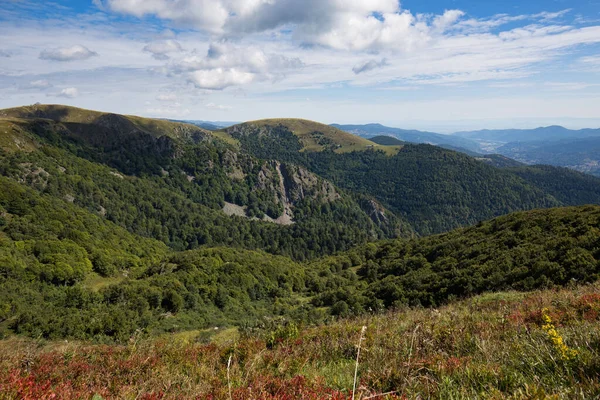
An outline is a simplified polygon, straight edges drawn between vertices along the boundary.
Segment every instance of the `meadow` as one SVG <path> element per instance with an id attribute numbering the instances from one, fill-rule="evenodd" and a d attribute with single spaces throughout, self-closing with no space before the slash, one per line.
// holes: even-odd
<path id="1" fill-rule="evenodd" d="M 596 399 L 600 393 L 600 283 L 576 287 L 522 293 L 518 292 L 489 293 L 437 308 L 409 308 L 337 321 L 316 327 L 302 327 L 285 320 L 271 319 L 258 326 L 235 329 L 214 329 L 146 338 L 134 334 L 127 345 L 101 345 L 63 341 L 57 342 L 11 337 L 0 342 L 0 399 L 254 399 L 409 399 Z M 354 377 L 359 341 L 361 348 L 355 386 Z"/>

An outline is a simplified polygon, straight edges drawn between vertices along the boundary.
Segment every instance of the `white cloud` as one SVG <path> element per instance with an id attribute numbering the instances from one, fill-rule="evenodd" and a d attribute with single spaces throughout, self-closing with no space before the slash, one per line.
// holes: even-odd
<path id="1" fill-rule="evenodd" d="M 572 11 L 572 9 L 567 9 L 556 12 L 543 12 L 536 14 L 532 16 L 534 19 L 539 19 L 543 21 L 547 22 L 560 18 L 564 16 Z"/>
<path id="2" fill-rule="evenodd" d="M 31 81 L 28 86 L 28 87 L 33 88 L 43 89 L 47 88 L 52 87 L 52 83 L 51 85 L 47 80 L 37 80 L 35 81 Z"/>
<path id="3" fill-rule="evenodd" d="M 221 90 L 231 86 L 245 85 L 255 81 L 274 80 L 282 77 L 285 73 L 302 67 L 303 63 L 297 58 L 291 58 L 277 54 L 268 54 L 257 47 L 253 46 L 240 47 L 227 42 L 211 43 L 205 57 L 194 54 L 188 56 L 171 64 L 167 69 L 167 73 L 178 75 L 182 74 L 187 76 L 189 82 L 193 83 L 198 89 Z"/>
<path id="4" fill-rule="evenodd" d="M 596 65 L 600 66 L 600 56 L 588 56 L 584 57 L 581 57 L 579 60 L 580 63 L 591 65 Z"/>
<path id="5" fill-rule="evenodd" d="M 460 10 L 448 10 L 443 14 L 435 17 L 432 25 L 435 30 L 439 32 L 444 32 L 451 27 L 461 18 L 466 14 Z"/>
<path id="6" fill-rule="evenodd" d="M 44 60 L 48 60 L 64 62 L 85 60 L 98 55 L 98 53 L 92 51 L 85 47 L 81 45 L 73 45 L 75 46 L 49 49 L 44 50 L 40 53 L 39 58 Z"/>
<path id="7" fill-rule="evenodd" d="M 170 58 L 169 55 L 171 53 L 178 53 L 184 51 L 180 43 L 176 41 L 171 39 L 166 39 L 168 40 L 155 41 L 146 45 L 143 50 L 152 54 L 155 59 L 160 60 L 167 60 Z"/>
<path id="8" fill-rule="evenodd" d="M 257 76 L 253 73 L 241 71 L 235 68 L 226 69 L 220 68 L 215 68 L 208 70 L 197 70 L 188 74 L 189 80 L 196 87 L 200 89 L 215 90 L 222 90 L 231 86 L 244 85 L 253 82 Z"/>
<path id="9" fill-rule="evenodd" d="M 11 54 L 9 52 L 2 50 L 0 50 L 0 57 L 3 58 L 7 58 L 11 57 Z"/>
<path id="10" fill-rule="evenodd" d="M 66 88 L 62 90 L 58 95 L 57 93 L 57 97 L 72 98 L 70 99 L 78 97 L 79 93 L 78 89 L 77 88 L 69 87 L 71 88 Z"/>

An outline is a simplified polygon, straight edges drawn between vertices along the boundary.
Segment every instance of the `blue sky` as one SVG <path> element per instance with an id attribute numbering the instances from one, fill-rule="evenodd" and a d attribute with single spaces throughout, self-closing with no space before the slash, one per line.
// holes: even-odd
<path id="1" fill-rule="evenodd" d="M 316 0 L 60 0 L 54 1 L 6 0 L 0 2 L 0 108 L 35 103 L 60 103 L 107 111 L 165 118 L 239 121 L 272 117 L 301 117 L 328 123 L 357 123 L 380 122 L 393 126 L 448 132 L 467 129 L 535 126 L 559 124 L 574 128 L 600 127 L 600 1 L 474 1 Z"/>

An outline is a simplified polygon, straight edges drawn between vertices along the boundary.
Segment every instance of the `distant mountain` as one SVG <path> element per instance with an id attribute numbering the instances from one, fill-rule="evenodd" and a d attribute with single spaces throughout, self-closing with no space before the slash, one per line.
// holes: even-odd
<path id="1" fill-rule="evenodd" d="M 208 130 L 213 131 L 229 127 L 234 125 L 239 124 L 239 122 L 219 121 L 215 121 L 193 120 L 171 120 L 177 122 L 181 122 L 191 124 L 202 128 Z"/>
<path id="2" fill-rule="evenodd" d="M 454 151 L 468 155 L 489 165 L 499 168 L 516 167 L 525 165 L 525 164 L 499 154 L 482 154 L 462 148 L 449 145 L 439 145 L 438 147 Z M 401 146 L 407 144 L 391 136 L 377 136 L 369 139 L 371 141 L 384 146 Z"/>
<path id="3" fill-rule="evenodd" d="M 600 176 L 600 129 L 592 129 L 572 130 L 559 126 L 551 126 L 531 129 L 485 130 L 466 132 L 458 132 L 452 135 L 477 141 L 485 153 L 498 153 L 526 164 L 545 164 L 570 168 L 575 170 Z"/>
<path id="4" fill-rule="evenodd" d="M 540 141 L 570 139 L 600 136 L 600 129 L 592 129 L 572 130 L 559 126 L 549 126 L 532 129 L 517 129 L 495 130 L 485 130 L 462 132 L 457 132 L 452 135 L 455 136 L 480 141 L 490 141 L 507 143 L 510 142 L 521 142 Z"/>
<path id="5" fill-rule="evenodd" d="M 586 137 L 588 138 L 553 141 L 515 142 L 506 144 L 498 148 L 497 152 L 528 164 L 545 164 L 570 168 L 578 171 L 600 176 L 600 137 Z"/>
<path id="6" fill-rule="evenodd" d="M 402 141 L 420 144 L 447 145 L 466 149 L 471 151 L 480 152 L 481 149 L 478 143 L 470 139 L 457 136 L 414 130 L 407 130 L 384 126 L 380 124 L 349 125 L 331 124 L 337 128 L 362 137 L 369 138 L 383 135 L 388 136 L 392 136 Z"/>

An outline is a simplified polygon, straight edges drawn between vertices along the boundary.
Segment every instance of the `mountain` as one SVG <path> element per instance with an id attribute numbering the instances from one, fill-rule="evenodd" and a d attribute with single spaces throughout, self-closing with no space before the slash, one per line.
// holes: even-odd
<path id="1" fill-rule="evenodd" d="M 192 120 L 171 120 L 175 122 L 180 122 L 189 124 L 194 125 L 207 130 L 214 131 L 238 124 L 240 122 L 218 121 L 214 121 Z"/>
<path id="2" fill-rule="evenodd" d="M 383 135 L 392 136 L 402 141 L 414 143 L 439 145 L 447 145 L 472 151 L 479 152 L 481 149 L 478 143 L 469 139 L 461 137 L 449 135 L 445 135 L 437 133 L 414 130 L 406 130 L 384 126 L 380 124 L 352 125 L 345 125 L 333 124 L 332 126 L 359 136 L 369 138 Z"/>
<path id="3" fill-rule="evenodd" d="M 518 167 L 524 165 L 523 163 L 517 161 L 499 154 L 481 154 L 458 147 L 447 145 L 439 145 L 439 147 L 468 155 L 478 160 L 498 168 Z M 391 136 L 378 136 L 368 139 L 371 141 L 383 146 L 403 146 L 405 143 Z"/>
<path id="4" fill-rule="evenodd" d="M 463 154 L 433 146 L 405 144 L 391 153 L 380 152 L 378 147 L 367 147 L 362 151 L 351 152 L 329 151 L 312 152 L 306 150 L 306 145 L 295 132 L 295 122 L 291 119 L 292 125 L 288 127 L 280 121 L 272 125 L 262 121 L 259 128 L 252 125 L 240 125 L 229 128 L 223 132 L 239 143 L 241 150 L 259 158 L 274 158 L 300 165 L 349 191 L 374 197 L 385 207 L 410 223 L 417 233 L 424 235 L 442 232 L 515 211 L 543 207 L 587 204 L 569 200 L 570 182 L 576 182 L 591 193 L 585 199 L 594 204 L 600 204 L 600 179 L 590 180 L 575 172 L 566 177 L 562 171 L 552 194 L 537 186 L 535 181 L 529 181 L 509 170 L 496 168 L 493 164 L 498 163 L 505 167 L 520 165 L 499 155 L 484 162 Z M 309 130 L 313 137 L 317 135 L 320 125 L 313 125 Z M 542 173 L 551 179 L 555 171 L 547 170 Z M 336 143 L 330 150 L 339 150 Z M 328 128 L 326 132 L 339 133 Z"/>
<path id="5" fill-rule="evenodd" d="M 301 146 L 297 151 L 308 152 L 320 152 L 325 150 L 329 150 L 339 153 L 365 150 L 370 148 L 379 147 L 376 143 L 331 126 L 311 121 L 299 119 L 271 119 L 267 120 L 253 121 L 231 127 L 226 130 L 228 134 L 237 139 L 240 136 L 247 136 L 259 138 L 266 136 L 272 136 L 274 130 L 278 130 L 282 133 L 289 133 L 297 138 Z"/>
<path id="6" fill-rule="evenodd" d="M 222 140 L 219 133 L 214 134 L 191 125 L 92 112 L 68 107 L 37 105 L 33 107 L 0 111 L 4 125 L 12 127 L 0 134 L 5 152 L 0 159 L 6 177 L 59 197 L 71 199 L 74 204 L 97 213 L 135 234 L 159 239 L 177 250 L 192 249 L 202 245 L 230 245 L 263 250 L 302 259 L 346 249 L 355 244 L 379 238 L 413 234 L 411 227 L 368 196 L 355 195 L 339 189 L 329 182 L 304 168 L 269 158 L 262 160 L 240 152 L 235 146 Z"/>
<path id="7" fill-rule="evenodd" d="M 499 147 L 496 151 L 509 157 L 517 159 L 527 164 L 545 164 L 565 167 L 598 176 L 600 176 L 600 137 L 587 137 L 589 138 L 558 140 L 554 141 L 543 141 L 521 142 L 508 143 Z"/>
<path id="8" fill-rule="evenodd" d="M 600 136 L 600 129 L 592 129 L 572 130 L 559 126 L 550 126 L 546 127 L 541 127 L 533 129 L 517 129 L 495 130 L 485 130 L 462 132 L 455 132 L 453 136 L 481 141 L 504 142 L 502 143 L 515 142 L 546 141 L 550 140 L 573 139 L 577 138 L 594 137 Z"/>

